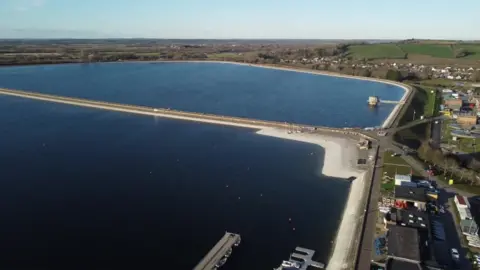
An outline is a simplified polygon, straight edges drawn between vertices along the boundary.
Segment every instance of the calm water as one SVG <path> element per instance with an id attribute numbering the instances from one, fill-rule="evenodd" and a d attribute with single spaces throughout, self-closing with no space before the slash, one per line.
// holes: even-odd
<path id="1" fill-rule="evenodd" d="M 260 136 L 248 130 L 174 121 L 39 102 L 0 96 L 0 166 L 1 170 L 0 191 L 0 211 L 2 215 L 0 226 L 0 267 L 4 268 L 14 265 L 19 269 L 30 265 L 69 269 L 96 266 L 109 267 L 148 265 L 148 269 L 166 269 L 167 265 L 179 269 L 191 269 L 221 237 L 226 230 L 241 233 L 243 240 L 241 246 L 235 250 L 225 269 L 268 269 L 278 265 L 298 245 L 317 249 L 320 260 L 325 261 L 329 254 L 349 186 L 344 180 L 318 176 L 318 166 L 323 157 L 323 149 L 306 144 Z"/>
<path id="2" fill-rule="evenodd" d="M 360 127 L 381 125 L 393 108 L 392 104 L 384 104 L 373 110 L 366 105 L 369 96 L 377 95 L 386 100 L 399 100 L 405 91 L 397 87 L 379 83 L 277 70 L 228 64 L 206 63 L 106 63 L 100 64 L 38 66 L 0 68 L 0 86 L 56 94 L 87 98 L 100 100 L 192 111 L 253 118 L 337 127 L 352 126 Z"/>
<path id="3" fill-rule="evenodd" d="M 317 260 L 327 262 L 349 188 L 347 181 L 322 176 L 318 173 L 323 159 L 323 149 L 312 145 L 255 135 L 251 130 L 183 122 L 0 96 L 0 269 L 23 269 L 34 266 L 38 269 L 117 269 L 121 267 L 191 269 L 221 237 L 226 230 L 242 234 L 242 244 L 234 252 L 223 269 L 270 269 L 286 259 L 296 245 L 318 250 Z M 379 84 L 222 64 L 128 64 L 71 65 L 0 68 L 0 86 L 119 102 L 259 118 L 336 126 L 343 126 L 346 120 L 353 125 L 373 126 L 381 123 L 392 108 L 384 106 L 374 111 L 368 110 L 365 101 L 372 91 L 386 99 L 398 99 L 402 93 L 400 89 Z M 345 93 L 352 95 L 348 100 Z"/>

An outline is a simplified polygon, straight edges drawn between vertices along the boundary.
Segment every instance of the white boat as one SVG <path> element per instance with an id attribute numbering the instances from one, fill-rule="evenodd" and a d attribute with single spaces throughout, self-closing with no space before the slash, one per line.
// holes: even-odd
<path id="1" fill-rule="evenodd" d="M 232 251 L 231 247 L 225 254 L 225 256 L 224 254 L 225 258 L 227 258 L 231 255 Z"/>
<path id="2" fill-rule="evenodd" d="M 227 258 L 223 258 L 214 266 L 218 268 L 219 268 L 225 264 L 227 260 Z"/>
<path id="3" fill-rule="evenodd" d="M 234 243 L 234 246 L 238 246 L 241 242 L 241 238 L 239 236 L 238 240 Z"/>
<path id="4" fill-rule="evenodd" d="M 299 269 L 301 268 L 301 264 L 298 262 L 286 261 L 282 261 L 282 263 L 278 268 L 274 268 L 274 270 L 294 269 Z"/>

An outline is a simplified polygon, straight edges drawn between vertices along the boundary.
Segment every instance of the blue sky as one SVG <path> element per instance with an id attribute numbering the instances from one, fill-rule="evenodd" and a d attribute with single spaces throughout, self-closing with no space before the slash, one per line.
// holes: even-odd
<path id="1" fill-rule="evenodd" d="M 462 0 L 458 2 L 447 0 L 404 0 L 400 1 L 382 0 L 345 0 L 341 1 L 319 0 L 134 0 L 0 0 L 0 38 L 95 38 L 106 37 L 183 38 L 286 38 L 309 39 L 394 39 L 417 38 L 446 39 L 480 39 L 480 0 Z"/>

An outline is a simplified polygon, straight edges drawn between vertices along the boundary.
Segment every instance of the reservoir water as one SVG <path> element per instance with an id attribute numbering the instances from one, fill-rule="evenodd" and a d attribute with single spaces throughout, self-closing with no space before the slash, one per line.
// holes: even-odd
<path id="1" fill-rule="evenodd" d="M 256 135 L 252 130 L 176 121 L 0 96 L 0 211 L 2 218 L 0 225 L 0 267 L 8 269 L 84 269 L 88 268 L 115 269 L 122 267 L 191 269 L 227 230 L 242 234 L 242 242 L 223 269 L 271 269 L 285 259 L 296 245 L 317 250 L 317 260 L 327 262 L 349 188 L 348 182 L 319 174 L 324 154 L 323 149 L 312 145 Z M 400 98 L 401 90 L 393 87 L 312 75 L 219 64 L 105 64 L 17 67 L 0 69 L 0 87 L 6 87 L 120 102 L 260 118 L 342 126 L 343 119 L 357 119 L 363 112 L 362 125 L 369 126 L 380 124 L 392 108 L 382 107 L 375 111 L 364 110 L 366 98 L 372 90 L 386 99 Z M 358 104 L 350 111 L 326 112 L 331 100 L 348 91 L 340 86 L 355 84 L 354 98 L 345 99 L 343 103 Z"/>
<path id="2" fill-rule="evenodd" d="M 0 87 L 4 87 L 107 101 L 224 115 L 337 127 L 360 127 L 381 125 L 393 108 L 393 104 L 383 104 L 373 110 L 366 105 L 369 96 L 376 95 L 385 100 L 399 100 L 405 92 L 401 88 L 380 83 L 278 70 L 229 64 L 207 63 L 104 63 L 100 64 L 33 66 L 0 68 Z"/>

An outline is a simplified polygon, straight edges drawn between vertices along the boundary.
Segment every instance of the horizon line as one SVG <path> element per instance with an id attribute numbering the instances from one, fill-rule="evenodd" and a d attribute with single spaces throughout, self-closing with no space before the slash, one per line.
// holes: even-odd
<path id="1" fill-rule="evenodd" d="M 207 40 L 272 40 L 305 40 L 328 41 L 366 41 L 370 40 L 379 41 L 402 41 L 406 40 L 429 41 L 480 41 L 480 39 L 443 39 L 421 38 L 399 39 L 377 38 L 367 38 L 363 39 L 353 38 L 160 38 L 138 37 L 107 37 L 103 38 L 99 37 L 92 38 L 84 37 L 86 38 L 74 37 L 46 37 L 38 38 L 34 37 L 16 38 L 4 38 L 0 37 L 0 40 Z"/>

